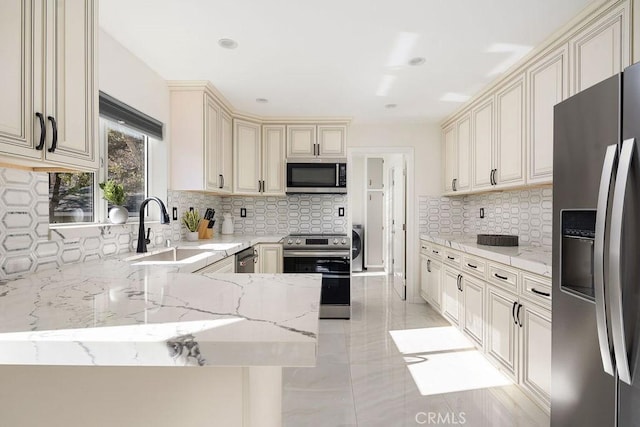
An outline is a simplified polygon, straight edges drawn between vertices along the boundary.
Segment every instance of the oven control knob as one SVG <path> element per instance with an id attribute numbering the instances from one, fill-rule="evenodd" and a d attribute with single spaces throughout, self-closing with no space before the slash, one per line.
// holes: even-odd
<path id="1" fill-rule="evenodd" d="M 293 240 L 291 239 L 289 239 L 287 243 L 290 245 L 293 244 Z"/>
<path id="2" fill-rule="evenodd" d="M 334 245 L 337 245 L 339 243 L 338 239 L 334 239 L 333 242 Z"/>
<path id="3" fill-rule="evenodd" d="M 343 245 L 347 243 L 346 240 L 347 239 L 342 239 L 341 244 L 343 244 Z"/>
<path id="4" fill-rule="evenodd" d="M 297 245 L 301 244 L 301 240 L 300 239 L 296 239 L 295 244 Z"/>

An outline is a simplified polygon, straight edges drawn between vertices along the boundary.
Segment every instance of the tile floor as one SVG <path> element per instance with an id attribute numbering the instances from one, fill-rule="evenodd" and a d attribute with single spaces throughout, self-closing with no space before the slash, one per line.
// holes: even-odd
<path id="1" fill-rule="evenodd" d="M 448 373 L 447 380 L 437 379 L 439 372 L 420 369 L 430 365 L 422 362 L 444 356 L 472 356 L 473 349 L 465 347 L 447 321 L 427 305 L 402 302 L 392 291 L 392 284 L 387 276 L 362 276 L 352 278 L 352 318 L 348 320 L 321 320 L 317 367 L 284 369 L 283 425 L 288 427 L 317 426 L 336 427 L 340 426 L 385 427 L 428 425 L 505 426 L 549 426 L 549 417 L 513 385 L 481 387 L 477 384 L 471 385 L 466 380 L 479 377 L 491 384 L 504 384 L 505 378 L 490 367 L 485 375 L 459 375 L 455 382 Z M 426 334 L 432 338 L 435 334 L 454 334 L 443 341 L 431 339 L 436 344 L 420 354 L 421 339 L 411 339 Z M 473 372 L 486 371 L 488 366 L 473 365 Z M 405 356 L 398 350 L 394 337 L 403 349 Z M 439 388 L 449 390 L 438 394 Z M 393 338 L 389 331 L 396 331 Z"/>

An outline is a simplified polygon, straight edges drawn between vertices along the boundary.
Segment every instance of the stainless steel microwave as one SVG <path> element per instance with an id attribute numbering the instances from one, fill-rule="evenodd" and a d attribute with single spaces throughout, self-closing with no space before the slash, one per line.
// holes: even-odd
<path id="1" fill-rule="evenodd" d="M 286 193 L 347 193 L 347 166 L 346 159 L 289 159 L 286 164 Z"/>

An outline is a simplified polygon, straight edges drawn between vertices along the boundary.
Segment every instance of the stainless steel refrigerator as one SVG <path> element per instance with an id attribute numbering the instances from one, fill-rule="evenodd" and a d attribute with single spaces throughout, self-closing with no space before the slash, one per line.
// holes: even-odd
<path id="1" fill-rule="evenodd" d="M 640 321 L 640 64 L 635 64 L 621 73 L 569 98 L 554 108 L 554 168 L 553 219 L 552 382 L 551 427 L 581 426 L 640 426 L 640 371 L 639 367 Z"/>

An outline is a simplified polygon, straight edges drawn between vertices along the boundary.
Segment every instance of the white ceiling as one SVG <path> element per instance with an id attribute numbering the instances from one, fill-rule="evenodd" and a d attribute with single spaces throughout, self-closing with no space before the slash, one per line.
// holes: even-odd
<path id="1" fill-rule="evenodd" d="M 457 108 L 460 103 L 440 100 L 447 93 L 472 95 L 495 78 L 495 71 L 537 45 L 588 5 L 591 0 L 100 0 L 100 26 L 167 80 L 210 80 L 238 110 L 266 116 L 346 116 L 358 121 L 440 120 Z M 240 44 L 236 50 L 221 49 L 216 42 L 221 38 L 232 38 Z M 426 63 L 415 68 L 405 64 L 408 58 L 424 56 Z M 384 79 L 391 83 L 385 96 L 380 93 Z M 269 104 L 257 104 L 255 98 L 269 98 Z M 383 108 L 389 103 L 398 104 L 396 109 Z"/>

